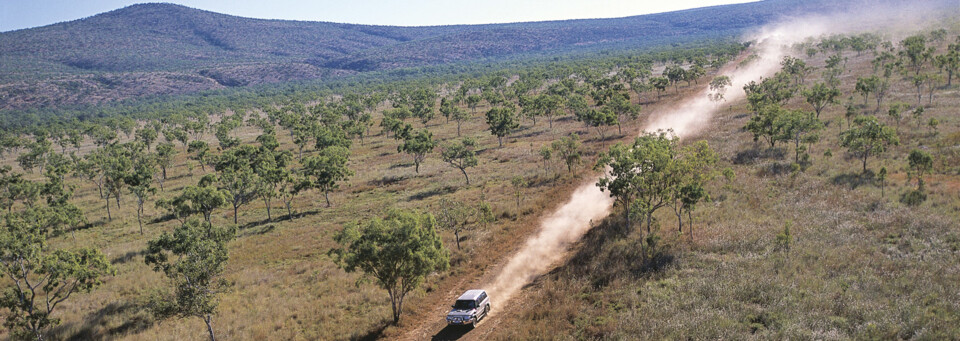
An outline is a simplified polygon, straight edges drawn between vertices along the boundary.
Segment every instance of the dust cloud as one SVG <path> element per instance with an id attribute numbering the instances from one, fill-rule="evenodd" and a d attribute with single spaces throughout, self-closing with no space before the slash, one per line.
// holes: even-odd
<path id="1" fill-rule="evenodd" d="M 750 51 L 757 56 L 752 61 L 742 64 L 734 62 L 720 70 L 718 74 L 730 77 L 732 84 L 725 93 L 726 101 L 716 102 L 709 99 L 707 86 L 668 110 L 653 114 L 643 130 L 650 132 L 671 129 L 679 137 L 688 137 L 707 127 L 714 114 L 729 104 L 746 97 L 742 87 L 751 81 L 758 81 L 763 77 L 769 77 L 779 70 L 782 58 L 791 54 L 791 46 L 808 38 L 827 34 L 848 33 L 895 26 L 916 31 L 918 23 L 929 19 L 930 10 L 917 10 L 916 4 L 912 2 L 895 6 L 863 5 L 870 10 L 857 12 L 842 11 L 829 15 L 810 16 L 802 18 L 785 18 L 778 23 L 766 26 L 744 37 L 744 41 L 753 41 Z M 614 200 L 596 186 L 597 177 L 593 177 L 579 187 L 565 204 L 541 220 L 539 232 L 526 243 L 509 261 L 493 282 L 488 285 L 491 299 L 503 306 L 525 285 L 548 271 L 563 258 L 569 246 L 580 239 L 591 227 L 609 214 Z"/>

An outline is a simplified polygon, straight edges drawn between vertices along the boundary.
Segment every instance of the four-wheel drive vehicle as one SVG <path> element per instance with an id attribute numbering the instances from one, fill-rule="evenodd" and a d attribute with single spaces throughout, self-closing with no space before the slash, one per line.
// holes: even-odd
<path id="1" fill-rule="evenodd" d="M 446 320 L 449 325 L 466 325 L 475 326 L 482 318 L 486 317 L 490 310 L 490 300 L 487 294 L 484 290 L 468 290 L 457 299 L 451 310 L 447 315 Z"/>

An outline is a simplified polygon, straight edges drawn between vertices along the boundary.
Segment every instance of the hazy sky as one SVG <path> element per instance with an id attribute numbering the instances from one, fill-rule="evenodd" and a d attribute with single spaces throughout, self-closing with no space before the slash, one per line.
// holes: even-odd
<path id="1" fill-rule="evenodd" d="M 174 0 L 170 2 L 196 8 L 246 17 L 410 26 L 423 25 L 494 23 L 564 19 L 618 17 L 663 12 L 724 4 L 752 2 L 749 0 L 506 0 L 338 0 Z M 39 26 L 78 19 L 145 1 L 115 0 L 0 0 L 0 32 Z"/>

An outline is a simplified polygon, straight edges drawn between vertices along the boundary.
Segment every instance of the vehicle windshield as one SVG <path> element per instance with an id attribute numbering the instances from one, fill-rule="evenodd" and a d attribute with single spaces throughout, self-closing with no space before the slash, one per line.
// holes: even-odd
<path id="1" fill-rule="evenodd" d="M 473 309 L 476 307 L 476 302 L 472 300 L 457 300 L 454 306 L 454 309 L 466 310 Z"/>

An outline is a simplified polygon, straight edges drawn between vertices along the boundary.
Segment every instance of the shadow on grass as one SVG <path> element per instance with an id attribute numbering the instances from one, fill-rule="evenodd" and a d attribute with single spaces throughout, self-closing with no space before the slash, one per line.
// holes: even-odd
<path id="1" fill-rule="evenodd" d="M 381 177 L 380 179 L 373 179 L 367 182 L 370 186 L 383 187 L 401 183 L 403 181 L 409 178 L 408 176 L 404 175 L 389 175 Z"/>
<path id="2" fill-rule="evenodd" d="M 54 339 L 75 340 L 90 340 L 103 339 L 109 336 L 116 336 L 130 333 L 135 334 L 145 330 L 152 326 L 154 322 L 146 307 L 129 302 L 115 302 L 106 305 L 99 310 L 85 318 L 83 322 L 75 323 L 67 323 L 53 328 L 50 335 L 58 335 L 62 337 Z M 104 327 L 110 324 L 110 320 L 123 320 L 119 325 L 109 328 Z M 68 336 L 62 334 L 72 330 L 77 330 L 75 334 Z"/>
<path id="3" fill-rule="evenodd" d="M 261 220 L 248 222 L 240 226 L 239 229 L 244 232 L 239 235 L 240 236 L 261 235 L 272 231 L 276 229 L 276 225 L 273 223 L 279 223 L 281 222 L 305 217 L 320 214 L 320 210 L 313 210 L 309 211 L 296 213 L 292 215 L 285 214 L 273 219 L 263 219 Z"/>
<path id="4" fill-rule="evenodd" d="M 739 165 L 751 165 L 763 159 L 783 159 L 786 153 L 786 150 L 782 148 L 759 148 L 755 147 L 750 149 L 737 152 L 735 156 L 731 159 L 732 163 Z"/>
<path id="5" fill-rule="evenodd" d="M 426 191 L 417 193 L 408 197 L 408 200 L 423 200 L 434 196 L 455 193 L 459 188 L 455 186 L 445 186 L 443 187 L 436 188 Z"/>
<path id="6" fill-rule="evenodd" d="M 647 241 L 641 248 L 639 231 L 641 224 L 635 221 L 632 230 L 625 229 L 622 215 L 611 215 L 587 233 L 580 242 L 580 246 L 577 251 L 566 264 L 551 271 L 548 275 L 554 278 L 569 278 L 573 277 L 586 279 L 591 282 L 594 288 L 603 288 L 618 278 L 638 279 L 660 271 L 674 262 L 675 258 L 672 252 L 671 247 L 655 240 L 653 248 Z M 660 231 L 653 234 L 662 235 L 666 231 Z"/>
<path id="7" fill-rule="evenodd" d="M 379 327 L 370 331 L 366 334 L 362 335 L 358 337 L 351 338 L 351 340 L 356 341 L 371 341 L 380 340 L 383 336 L 384 331 L 392 324 L 389 323 L 384 323 Z"/>
<path id="8" fill-rule="evenodd" d="M 410 163 L 402 162 L 401 163 L 395 164 L 392 165 L 387 168 L 393 170 L 394 169 L 403 168 L 414 167 L 415 165 L 415 163 L 411 162 Z"/>
<path id="9" fill-rule="evenodd" d="M 458 326 L 448 325 L 443 329 L 436 334 L 431 337 L 431 340 L 436 341 L 457 340 L 463 337 L 468 333 L 474 329 L 468 326 Z"/>
<path id="10" fill-rule="evenodd" d="M 861 186 L 874 184 L 875 180 L 875 175 L 870 169 L 863 173 L 846 173 L 835 176 L 830 180 L 832 184 L 840 186 L 848 186 L 852 189 L 855 189 Z"/>
<path id="11" fill-rule="evenodd" d="M 135 257 L 145 255 L 147 252 L 147 250 L 139 250 L 137 251 L 130 251 L 123 255 L 118 257 L 113 258 L 110 262 L 114 265 L 124 264 L 134 259 Z"/>

